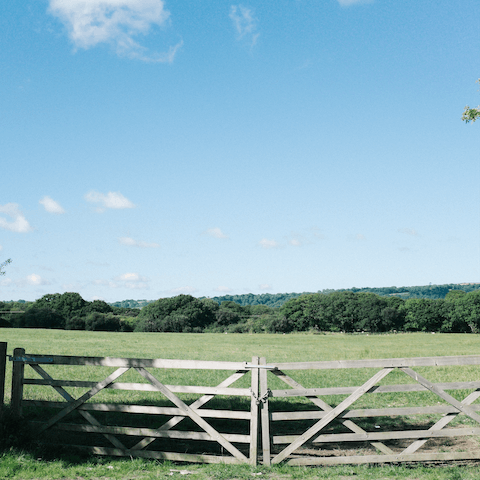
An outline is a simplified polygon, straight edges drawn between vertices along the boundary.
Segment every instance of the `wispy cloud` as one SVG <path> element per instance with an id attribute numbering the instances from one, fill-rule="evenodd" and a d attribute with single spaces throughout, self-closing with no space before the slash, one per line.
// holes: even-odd
<path id="1" fill-rule="evenodd" d="M 167 293 L 172 295 L 187 294 L 193 295 L 194 293 L 198 292 L 198 289 L 192 286 L 183 286 L 185 287 L 180 287 L 171 289 L 167 291 Z"/>
<path id="2" fill-rule="evenodd" d="M 262 248 L 269 249 L 278 248 L 281 246 L 280 245 L 277 241 L 273 240 L 268 240 L 270 239 L 262 238 L 264 239 L 260 240 L 259 244 Z"/>
<path id="3" fill-rule="evenodd" d="M 217 227 L 215 228 L 207 229 L 204 233 L 212 237 L 220 239 L 227 239 L 229 238 L 228 235 L 224 234 L 221 230 L 221 229 Z"/>
<path id="4" fill-rule="evenodd" d="M 124 245 L 136 247 L 141 248 L 158 248 L 161 246 L 157 243 L 149 243 L 147 242 L 134 240 L 133 238 L 127 237 L 119 237 L 119 242 Z"/>
<path id="5" fill-rule="evenodd" d="M 29 223 L 24 216 L 20 210 L 18 204 L 14 203 L 8 203 L 4 205 L 0 205 L 0 213 L 3 213 L 12 218 L 11 222 L 4 217 L 0 217 L 0 227 L 7 230 L 18 233 L 25 233 L 29 232 L 33 230 Z"/>
<path id="6" fill-rule="evenodd" d="M 26 277 L 26 283 L 29 285 L 35 286 L 46 285 L 50 285 L 51 283 L 47 280 L 42 278 L 40 275 L 36 274 L 31 274 Z"/>
<path id="7" fill-rule="evenodd" d="M 229 17 L 232 21 L 237 34 L 237 39 L 246 41 L 252 48 L 256 43 L 260 34 L 257 31 L 257 20 L 254 16 L 252 10 L 242 5 L 231 5 Z"/>
<path id="8" fill-rule="evenodd" d="M 97 209 L 98 212 L 102 212 L 106 209 L 125 209 L 134 208 L 135 206 L 132 202 L 125 197 L 119 192 L 108 192 L 107 194 L 103 194 L 95 191 L 91 191 L 84 196 L 85 200 L 91 203 L 95 203 L 100 205 Z"/>
<path id="9" fill-rule="evenodd" d="M 47 212 L 57 214 L 61 214 L 65 213 L 65 211 L 58 202 L 57 202 L 50 197 L 48 196 L 44 196 L 40 201 L 39 199 L 39 203 L 44 206 L 44 207 Z"/>
<path id="10" fill-rule="evenodd" d="M 419 236 L 418 232 L 414 229 L 408 228 L 401 228 L 397 230 L 399 231 L 397 232 L 412 236 Z"/>
<path id="11" fill-rule="evenodd" d="M 219 286 L 213 290 L 220 293 L 228 293 L 232 292 L 232 289 L 228 287 L 224 286 Z"/>
<path id="12" fill-rule="evenodd" d="M 138 273 L 130 272 L 119 275 L 111 280 L 100 279 L 94 280 L 91 283 L 95 285 L 111 288 L 125 288 L 135 290 L 145 290 L 150 288 L 148 284 L 151 280 L 149 278 L 141 275 Z"/>
<path id="13" fill-rule="evenodd" d="M 148 281 L 148 278 L 140 275 L 137 273 L 124 273 L 114 278 L 114 280 L 120 281 L 139 282 L 144 282 Z"/>
<path id="14" fill-rule="evenodd" d="M 304 244 L 309 243 L 309 241 L 304 238 L 301 234 L 296 233 L 292 233 L 287 239 L 288 245 L 296 247 L 300 247 L 306 245 Z"/>
<path id="15" fill-rule="evenodd" d="M 151 52 L 135 40 L 140 36 L 146 36 L 153 28 L 166 26 L 169 22 L 170 13 L 165 9 L 164 0 L 49 0 L 49 13 L 60 19 L 67 29 L 69 36 L 75 47 L 87 49 L 103 43 L 111 45 L 118 55 L 153 62 L 172 62 L 177 51 L 181 47 L 181 42 L 162 53 Z"/>
<path id="16" fill-rule="evenodd" d="M 270 284 L 264 283 L 266 284 L 260 284 L 259 287 L 260 290 L 270 290 L 272 288 Z"/>

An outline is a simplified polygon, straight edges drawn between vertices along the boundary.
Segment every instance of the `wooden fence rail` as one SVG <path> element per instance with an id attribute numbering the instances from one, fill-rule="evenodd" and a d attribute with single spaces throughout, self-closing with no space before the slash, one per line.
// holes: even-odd
<path id="1" fill-rule="evenodd" d="M 476 403 L 480 396 L 479 356 L 431 357 L 369 360 L 289 363 L 269 363 L 265 358 L 253 357 L 251 362 L 224 362 L 154 359 L 137 359 L 26 354 L 24 350 L 17 348 L 11 358 L 13 365 L 11 407 L 17 415 L 24 415 L 42 439 L 72 446 L 95 454 L 164 459 L 189 462 L 266 464 L 314 465 L 463 460 L 480 459 L 480 404 Z M 172 369 L 214 371 L 224 379 L 215 385 L 173 385 L 162 379 Z M 57 365 L 71 366 L 104 367 L 100 381 L 54 378 Z M 114 399 L 95 403 L 95 395 L 114 390 L 145 392 L 149 401 L 115 403 Z M 356 385 L 324 385 L 325 375 L 350 369 L 354 378 L 362 378 Z M 29 394 L 33 389 L 51 387 L 63 401 L 54 401 Z M 6 344 L 0 344 L 0 393 L 2 382 L 2 360 L 6 355 Z M 474 377 L 468 380 L 457 376 L 458 371 Z M 438 379 L 449 370 L 450 378 Z M 131 381 L 134 373 L 139 380 Z"/>

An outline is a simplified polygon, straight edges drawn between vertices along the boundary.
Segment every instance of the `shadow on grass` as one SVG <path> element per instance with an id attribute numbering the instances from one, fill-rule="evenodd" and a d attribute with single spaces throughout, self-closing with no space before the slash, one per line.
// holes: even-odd
<path id="1" fill-rule="evenodd" d="M 24 418 L 15 418 L 7 405 L 0 415 L 0 452 L 16 449 L 28 452 L 45 459 L 59 459 L 73 463 L 81 463 L 92 456 L 87 452 L 82 451 L 82 447 L 92 446 L 109 449 L 115 447 L 108 435 L 97 433 L 68 430 L 71 425 L 87 426 L 92 425 L 77 411 L 73 411 L 60 421 L 61 425 L 55 426 L 40 433 L 40 425 L 58 414 L 59 408 L 29 406 L 24 408 Z M 196 440 L 185 438 L 155 438 L 145 447 L 147 451 L 223 456 L 232 456 L 217 441 Z M 95 422 L 102 426 L 159 429 L 173 417 L 169 415 L 159 415 L 117 412 L 89 411 Z M 423 415 L 422 418 L 406 417 L 371 417 L 352 419 L 357 426 L 368 432 L 428 429 L 438 418 Z M 325 443 L 314 443 L 315 436 L 298 450 L 297 454 L 311 456 L 322 456 L 343 455 L 342 451 L 348 451 L 348 455 L 354 455 L 356 450 L 362 454 L 375 453 L 375 449 L 369 442 Z M 205 421 L 222 435 L 250 435 L 250 420 L 245 420 L 204 417 Z M 284 435 L 301 435 L 319 420 L 319 419 L 270 422 L 271 436 Z M 250 412 L 250 398 L 245 398 L 217 396 L 205 405 L 202 409 L 217 410 L 230 410 Z M 316 410 L 315 405 L 276 399 L 271 399 L 270 404 L 272 411 L 280 412 L 305 410 L 310 411 Z M 192 419 L 185 417 L 170 430 L 178 432 L 205 432 Z M 114 437 L 128 450 L 134 448 L 146 435 L 128 435 L 115 432 Z M 341 419 L 336 419 L 319 432 L 323 435 L 352 432 L 341 423 Z M 410 442 L 392 440 L 383 442 L 395 450 L 404 448 Z M 249 458 L 249 443 L 232 442 L 235 447 Z M 159 399 L 147 405 L 158 407 L 173 407 L 172 403 L 165 399 Z M 272 453 L 276 454 L 285 448 L 286 444 L 272 445 Z M 444 441 L 447 447 L 451 439 L 439 439 L 437 447 Z M 194 401 L 191 397 L 187 403 Z"/>

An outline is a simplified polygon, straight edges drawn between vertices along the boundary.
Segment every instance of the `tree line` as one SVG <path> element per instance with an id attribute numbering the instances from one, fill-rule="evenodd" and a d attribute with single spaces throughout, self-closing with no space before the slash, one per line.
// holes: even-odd
<path id="1" fill-rule="evenodd" d="M 306 294 L 287 300 L 281 307 L 270 307 L 266 305 L 245 305 L 229 300 L 219 303 L 211 298 L 197 298 L 187 295 L 159 299 L 140 309 L 115 307 L 100 300 L 87 302 L 77 293 L 49 294 L 31 303 L 0 303 L 0 326 L 22 328 L 55 328 L 75 330 L 107 331 L 168 332 L 277 333 L 306 332 L 363 332 L 376 333 L 396 331 L 412 331 L 458 333 L 480 333 L 480 288 L 467 293 L 462 290 L 451 290 L 441 299 L 419 298 L 402 299 L 398 296 L 382 296 L 369 292 L 340 291 Z M 9 313 L 22 306 L 22 313 Z"/>

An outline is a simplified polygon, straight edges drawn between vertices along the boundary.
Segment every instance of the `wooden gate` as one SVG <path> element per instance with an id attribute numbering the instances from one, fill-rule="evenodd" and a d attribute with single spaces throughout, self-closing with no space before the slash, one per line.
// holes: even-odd
<path id="1" fill-rule="evenodd" d="M 249 463 L 255 466 L 257 459 L 258 416 L 258 358 L 254 357 L 251 363 L 178 360 L 53 356 L 25 354 L 24 349 L 15 349 L 13 357 L 12 397 L 11 406 L 18 415 L 22 415 L 22 410 L 32 408 L 57 411 L 48 418 L 41 421 L 29 419 L 40 437 L 51 436 L 52 431 L 58 433 L 57 440 L 65 447 L 65 438 L 71 439 L 75 431 L 83 443 L 70 446 L 95 454 L 165 459 L 177 461 L 215 463 Z M 168 369 L 219 371 L 233 372 L 216 386 L 178 385 L 167 385 L 158 378 Z M 173 406 L 141 405 L 110 403 L 94 403 L 90 400 L 107 389 L 147 392 L 155 392 L 161 402 L 173 404 Z M 114 367 L 114 371 L 98 382 L 53 378 L 47 370 L 52 372 L 57 365 Z M 23 390 L 25 386 L 51 386 L 64 401 L 58 402 L 25 399 Z M 248 399 L 249 410 L 202 409 L 217 396 Z M 218 419 L 224 419 L 231 423 L 242 421 L 247 423 L 247 434 L 222 432 L 211 424 Z M 141 419 L 142 426 L 119 426 L 119 414 L 128 414 L 130 418 Z M 235 388 L 230 386 L 249 373 L 251 377 L 249 388 Z M 132 371 L 143 383 L 116 381 Z M 180 398 L 179 394 L 202 395 L 190 404 Z M 216 454 L 203 453 L 212 449 L 204 445 L 209 442 L 216 444 L 219 450 Z M 25 370 L 27 366 L 38 374 L 37 378 L 25 378 Z M 89 389 L 76 398 L 66 389 Z M 107 413 L 114 417 L 110 423 L 100 422 L 97 417 L 107 418 Z M 186 418 L 190 420 L 188 429 L 175 428 L 185 422 Z M 185 450 L 195 449 L 194 444 L 199 444 L 196 453 L 185 453 Z M 89 442 L 86 434 L 94 434 Z M 154 448 L 158 442 L 163 449 Z"/>
<path id="2" fill-rule="evenodd" d="M 43 439 L 78 448 L 94 454 L 165 459 L 188 462 L 257 464 L 257 456 L 267 465 L 285 462 L 291 465 L 313 465 L 464 460 L 480 459 L 480 405 L 479 356 L 436 357 L 294 363 L 268 363 L 265 358 L 253 357 L 252 362 L 227 362 L 34 355 L 14 349 L 11 406 L 19 416 L 25 410 L 25 417 Z M 181 381 L 192 371 L 215 372 L 219 381 L 212 386 L 169 384 L 165 373 L 182 370 Z M 66 378 L 58 378 L 54 369 L 60 365 L 75 369 L 81 366 L 94 370 L 101 366 L 102 377 L 92 381 L 62 373 Z M 126 402 L 97 400 L 116 390 L 131 391 L 139 396 Z M 26 394 L 23 389 L 53 389 L 62 401 L 53 401 Z M 41 418 L 32 418 L 31 411 L 43 412 Z M 36 378 L 24 376 L 27 368 Z M 261 440 L 262 452 L 258 455 L 257 446 Z"/>
<path id="3" fill-rule="evenodd" d="M 263 458 L 264 465 L 275 464 L 285 461 L 291 465 L 346 464 L 480 459 L 479 439 L 474 438 L 467 449 L 464 444 L 458 446 L 457 439 L 480 435 L 480 404 L 472 405 L 480 396 L 480 381 L 433 383 L 411 367 L 444 367 L 474 365 L 480 365 L 480 356 L 459 356 L 455 357 L 441 357 L 397 359 L 266 364 L 264 357 L 259 362 L 266 367 L 260 370 L 260 397 L 263 401 L 261 417 Z M 336 369 L 361 369 L 365 377 L 362 385 L 306 388 L 289 376 L 284 371 L 331 371 Z M 300 397 L 306 399 L 316 410 L 292 408 L 288 411 L 280 411 L 274 407 L 275 400 Z M 308 426 L 293 434 L 272 434 L 272 425 L 284 425 L 295 422 L 307 422 Z M 429 400 L 433 405 L 413 406 L 406 396 L 421 392 L 432 392 L 423 402 Z M 369 405 L 378 403 L 379 394 L 388 395 L 388 403 L 380 408 L 366 408 L 365 399 L 368 395 Z M 285 389 L 269 389 L 268 384 L 273 375 L 289 388 Z M 471 421 L 452 428 L 444 428 L 461 416 L 468 417 Z M 433 439 L 438 451 L 427 450 L 419 451 L 428 441 Z M 396 371 L 395 383 L 387 384 L 381 380 Z M 460 392 L 461 401 L 449 394 L 447 390 Z M 343 400 L 330 403 L 326 399 L 342 396 Z M 402 375 L 416 383 L 402 384 Z M 351 409 L 354 404 L 363 400 L 362 408 Z M 406 406 L 397 405 L 397 398 L 404 402 Z M 421 421 L 411 420 L 420 417 Z"/>

